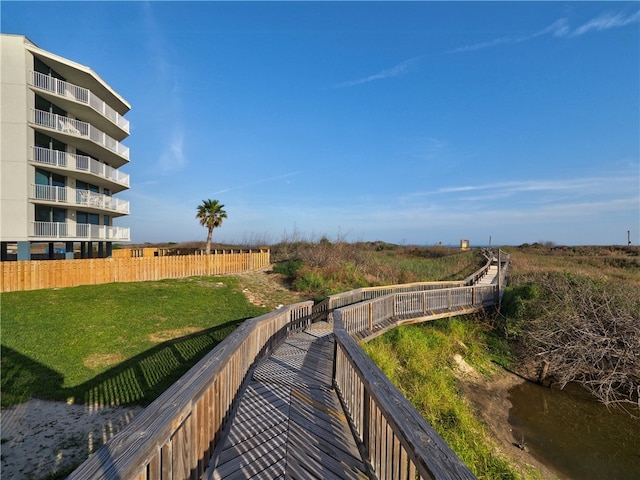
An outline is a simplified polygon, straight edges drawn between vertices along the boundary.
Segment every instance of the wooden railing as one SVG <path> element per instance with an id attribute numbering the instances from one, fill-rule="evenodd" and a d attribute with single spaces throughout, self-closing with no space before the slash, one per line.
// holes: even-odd
<path id="1" fill-rule="evenodd" d="M 202 477 L 224 429 L 232 416 L 242 385 L 256 361 L 268 354 L 291 333 L 305 330 L 316 316 L 332 314 L 334 322 L 335 351 L 333 381 L 346 414 L 350 418 L 354 434 L 360 441 L 374 475 L 381 479 L 471 479 L 476 478 L 443 440 L 361 349 L 353 336 L 393 316 L 403 318 L 424 316 L 425 311 L 444 310 L 453 315 L 496 302 L 498 285 L 483 287 L 464 287 L 457 281 L 452 288 L 443 288 L 443 282 L 422 283 L 356 290 L 331 297 L 319 311 L 312 308 L 312 302 L 305 302 L 285 307 L 257 318 L 247 320 L 121 431 L 69 476 L 69 480 L 107 479 L 164 480 L 198 479 Z"/>
<path id="2" fill-rule="evenodd" d="M 487 260 L 484 266 L 472 274 L 467 277 L 462 283 L 467 286 L 476 284 L 482 278 L 486 275 L 493 261 L 494 257 L 493 252 L 483 248 L 482 253 Z"/>
<path id="3" fill-rule="evenodd" d="M 376 366 L 346 331 L 338 326 L 341 322 L 339 309 L 336 313 L 334 329 L 336 349 L 334 382 L 345 411 L 349 413 L 356 434 L 364 447 L 370 467 L 377 478 L 398 480 L 431 479 L 472 479 L 476 478 L 445 442 Z"/>
<path id="4" fill-rule="evenodd" d="M 418 282 L 389 286 L 367 287 L 361 288 L 333 295 L 313 306 L 314 317 L 314 321 L 332 321 L 332 312 L 337 308 L 355 304 L 368 300 L 385 296 L 393 293 L 408 292 L 417 292 L 456 287 L 464 285 L 464 281 L 445 281 L 441 282 Z"/>
<path id="5" fill-rule="evenodd" d="M 285 307 L 265 315 L 244 322 L 185 375 L 136 417 L 134 421 L 99 449 L 96 453 L 69 476 L 68 480 L 104 479 L 109 480 L 169 480 L 201 478 L 225 427 L 232 414 L 239 392 L 248 373 L 255 362 L 266 355 L 290 333 L 305 329 L 310 323 L 312 302 L 305 302 Z"/>
<path id="6" fill-rule="evenodd" d="M 334 385 L 345 410 L 352 422 L 354 433 L 361 442 L 374 475 L 381 479 L 472 479 L 476 478 L 451 449 L 363 351 L 354 338 L 369 338 L 378 332 L 375 327 L 391 319 L 397 320 L 393 325 L 399 325 L 403 319 L 428 319 L 467 313 L 499 302 L 504 281 L 498 281 L 495 285 L 459 287 L 419 292 L 393 293 L 386 296 L 336 309 L 333 312 L 335 342 Z M 486 265 L 470 277 L 475 282 L 482 278 L 492 264 L 498 263 L 498 278 L 505 279 L 509 256 L 498 251 L 497 257 L 491 254 Z"/>

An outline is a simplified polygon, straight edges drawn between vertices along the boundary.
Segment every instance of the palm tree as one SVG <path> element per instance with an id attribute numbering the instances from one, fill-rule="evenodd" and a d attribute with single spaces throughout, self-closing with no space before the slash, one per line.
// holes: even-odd
<path id="1" fill-rule="evenodd" d="M 206 253 L 208 256 L 211 252 L 211 242 L 213 229 L 222 225 L 223 219 L 227 218 L 227 214 L 225 210 L 223 210 L 224 205 L 220 204 L 218 200 L 210 200 L 203 200 L 201 205 L 197 207 L 196 219 L 198 219 L 201 225 L 205 226 L 208 230 L 207 238 Z"/>

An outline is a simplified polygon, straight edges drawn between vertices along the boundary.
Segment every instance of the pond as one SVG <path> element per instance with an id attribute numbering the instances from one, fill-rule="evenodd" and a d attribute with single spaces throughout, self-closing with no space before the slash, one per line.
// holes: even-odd
<path id="1" fill-rule="evenodd" d="M 508 414 L 516 442 L 524 445 L 535 457 L 561 474 L 565 478 L 578 480 L 601 479 L 640 479 L 640 412 L 637 407 L 632 411 L 633 416 L 618 408 L 608 408 L 597 402 L 578 386 L 570 385 L 563 390 L 546 388 L 530 382 L 526 382 L 509 390 L 509 399 L 513 406 Z"/>

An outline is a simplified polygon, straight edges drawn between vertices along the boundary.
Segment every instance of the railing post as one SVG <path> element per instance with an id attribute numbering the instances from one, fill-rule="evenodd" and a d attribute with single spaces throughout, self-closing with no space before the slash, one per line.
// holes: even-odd
<path id="1" fill-rule="evenodd" d="M 368 305 L 368 327 L 370 331 L 373 331 L 373 305 L 374 304 L 370 303 Z"/>
<path id="2" fill-rule="evenodd" d="M 423 293 L 423 307 L 422 312 L 424 317 L 425 316 L 427 312 L 427 293 L 425 290 Z"/>
<path id="3" fill-rule="evenodd" d="M 362 418 L 362 439 L 364 450 L 367 454 L 369 458 L 363 459 L 368 461 L 371 457 L 371 420 L 370 395 L 365 385 L 363 385 L 363 402 L 362 409 L 363 407 Z"/>
<path id="4" fill-rule="evenodd" d="M 502 250 L 498 249 L 498 280 L 497 282 L 498 286 L 498 290 L 500 290 L 501 286 L 501 251 Z"/>

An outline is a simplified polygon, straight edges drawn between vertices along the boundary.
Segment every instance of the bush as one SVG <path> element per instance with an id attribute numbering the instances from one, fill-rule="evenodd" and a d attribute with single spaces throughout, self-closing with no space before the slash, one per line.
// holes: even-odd
<path id="1" fill-rule="evenodd" d="M 298 259 L 291 260 L 283 261 L 274 265 L 273 270 L 276 274 L 277 273 L 284 275 L 287 281 L 291 283 L 296 279 L 298 271 L 303 266 L 303 261 Z"/>
<path id="2" fill-rule="evenodd" d="M 639 286 L 565 273 L 543 273 L 536 275 L 535 284 L 529 283 L 513 287 L 505 297 L 503 310 L 509 317 L 509 324 L 517 326 L 521 334 L 519 355 L 523 363 L 535 359 L 541 372 L 539 380 L 543 381 L 546 376 L 562 388 L 572 381 L 580 384 L 605 404 L 618 403 L 637 403 L 640 390 L 640 293 Z"/>

